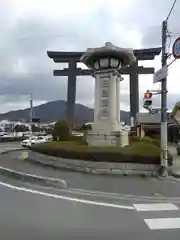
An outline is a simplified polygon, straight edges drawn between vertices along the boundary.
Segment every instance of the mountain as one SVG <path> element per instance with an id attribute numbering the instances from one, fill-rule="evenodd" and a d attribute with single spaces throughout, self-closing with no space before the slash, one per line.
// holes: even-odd
<path id="1" fill-rule="evenodd" d="M 57 100 L 40 105 L 33 108 L 33 117 L 38 118 L 40 118 L 41 122 L 50 122 L 55 121 L 59 119 L 64 119 L 66 118 L 65 113 L 66 115 L 66 101 L 62 100 Z M 85 121 L 93 121 L 93 115 L 94 109 L 90 108 L 87 107 L 81 104 L 76 104 L 75 109 L 75 121 L 81 123 Z M 24 120 L 28 120 L 29 118 L 30 109 L 28 108 L 23 110 L 10 111 L 6 113 L 0 114 L 0 120 L 8 120 L 15 121 Z M 124 121 L 129 117 L 129 112 L 123 111 L 121 111 L 121 120 Z"/>

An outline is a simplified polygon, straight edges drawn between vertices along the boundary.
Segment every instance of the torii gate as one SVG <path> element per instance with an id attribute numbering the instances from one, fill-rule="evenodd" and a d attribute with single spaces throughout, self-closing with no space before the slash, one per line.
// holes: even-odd
<path id="1" fill-rule="evenodd" d="M 85 69 L 77 68 L 77 62 L 80 62 L 80 58 L 84 52 L 74 52 L 52 51 L 47 51 L 47 55 L 52 58 L 55 63 L 63 63 L 68 62 L 70 67 L 59 70 L 53 70 L 53 76 L 68 76 L 67 99 L 67 108 L 66 115 L 71 128 L 74 121 L 75 102 L 76 98 L 76 76 L 92 75 L 92 69 Z M 144 49 L 134 50 L 134 54 L 136 57 L 136 61 L 133 66 L 121 69 L 121 74 L 130 74 L 130 116 L 136 118 L 136 116 L 139 111 L 139 87 L 138 74 L 154 74 L 154 67 L 146 67 L 138 66 L 138 60 L 154 60 L 155 56 L 160 54 L 161 48 L 156 48 Z"/>

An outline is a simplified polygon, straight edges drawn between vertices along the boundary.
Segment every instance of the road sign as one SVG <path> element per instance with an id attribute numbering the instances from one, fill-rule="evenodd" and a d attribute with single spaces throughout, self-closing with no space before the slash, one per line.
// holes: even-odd
<path id="1" fill-rule="evenodd" d="M 153 77 L 153 83 L 159 82 L 163 80 L 164 78 L 168 76 L 168 66 L 167 65 L 165 66 L 156 72 Z"/>
<path id="2" fill-rule="evenodd" d="M 175 59 L 179 59 L 180 57 L 180 37 L 178 37 L 175 41 L 172 48 L 172 53 Z"/>

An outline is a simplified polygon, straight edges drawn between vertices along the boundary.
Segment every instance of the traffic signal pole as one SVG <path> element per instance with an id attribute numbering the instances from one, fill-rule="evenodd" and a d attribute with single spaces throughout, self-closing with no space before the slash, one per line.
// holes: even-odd
<path id="1" fill-rule="evenodd" d="M 168 151 L 167 124 L 167 81 L 167 77 L 165 77 L 162 79 L 161 86 L 161 160 L 160 175 L 162 176 L 166 176 L 168 175 L 167 171 L 168 163 Z M 167 21 L 163 21 L 162 26 L 162 67 L 166 66 L 167 64 L 167 54 L 166 50 L 167 36 Z"/>

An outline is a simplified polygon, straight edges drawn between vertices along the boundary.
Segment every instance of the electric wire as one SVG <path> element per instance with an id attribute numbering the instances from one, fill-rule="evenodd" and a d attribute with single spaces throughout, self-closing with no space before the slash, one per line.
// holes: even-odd
<path id="1" fill-rule="evenodd" d="M 174 1 L 169 12 L 167 16 L 166 20 L 167 22 L 170 17 L 174 8 L 176 4 L 177 0 L 174 0 Z"/>

